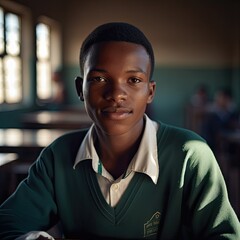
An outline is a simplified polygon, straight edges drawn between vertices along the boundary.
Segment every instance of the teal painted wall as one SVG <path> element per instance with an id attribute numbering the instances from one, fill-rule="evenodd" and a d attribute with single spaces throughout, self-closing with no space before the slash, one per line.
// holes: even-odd
<path id="1" fill-rule="evenodd" d="M 179 126 L 184 126 L 184 109 L 191 96 L 200 84 L 205 84 L 209 91 L 210 98 L 212 97 L 216 89 L 220 87 L 229 87 L 235 88 L 236 83 L 240 81 L 239 76 L 233 79 L 233 69 L 225 69 L 217 68 L 213 69 L 189 68 L 156 67 L 153 78 L 157 84 L 156 94 L 153 102 L 151 105 L 153 112 L 153 118 Z M 69 102 L 72 104 L 79 104 L 82 106 L 77 97 L 74 86 L 74 80 L 75 76 L 79 75 L 79 67 L 70 66 L 65 69 L 65 79 L 67 79 L 66 85 L 67 83 Z"/>
<path id="2" fill-rule="evenodd" d="M 236 101 L 240 107 L 240 69 L 236 69 L 208 68 L 195 68 L 161 67 L 156 67 L 153 78 L 157 84 L 156 94 L 153 103 L 150 105 L 153 113 L 153 118 L 165 122 L 179 126 L 184 126 L 184 109 L 191 96 L 200 84 L 205 84 L 209 91 L 210 97 L 212 97 L 216 89 L 220 87 L 228 87 L 232 88 Z M 64 78 L 66 85 L 67 93 L 68 97 L 67 102 L 72 106 L 79 106 L 79 108 L 83 107 L 83 103 L 78 98 L 75 89 L 74 80 L 76 76 L 80 74 L 78 66 L 65 66 L 64 71 Z M 0 128 L 15 127 L 21 127 L 21 117 L 23 113 L 30 111 L 39 109 L 39 106 L 27 107 L 16 110 L 8 111 L 0 111 Z"/>
<path id="3" fill-rule="evenodd" d="M 194 92 L 195 92 L 199 85 L 203 84 L 207 87 L 209 94 L 210 99 L 212 99 L 213 95 L 217 88 L 224 87 L 232 88 L 232 70 L 228 69 L 200 69 L 189 68 L 191 69 L 183 68 L 165 68 L 161 67 L 156 69 L 154 76 L 155 80 L 157 83 L 157 90 L 154 102 L 153 101 L 154 116 L 156 119 L 176 125 L 180 126 L 184 126 L 184 113 L 186 105 Z"/>

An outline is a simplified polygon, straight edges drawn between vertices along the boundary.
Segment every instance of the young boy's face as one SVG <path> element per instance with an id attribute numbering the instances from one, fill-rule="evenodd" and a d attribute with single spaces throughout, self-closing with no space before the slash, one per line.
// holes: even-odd
<path id="1" fill-rule="evenodd" d="M 87 112 L 98 128 L 102 131 L 110 135 L 116 135 L 123 134 L 129 131 L 133 131 L 143 125 L 143 116 L 147 104 L 151 102 L 153 98 L 155 89 L 155 83 L 150 81 L 149 80 L 151 68 L 149 56 L 143 46 L 136 44 L 125 42 L 119 42 L 105 42 L 96 44 L 92 46 L 87 55 L 84 67 L 84 73 L 81 92 L 83 96 Z"/>

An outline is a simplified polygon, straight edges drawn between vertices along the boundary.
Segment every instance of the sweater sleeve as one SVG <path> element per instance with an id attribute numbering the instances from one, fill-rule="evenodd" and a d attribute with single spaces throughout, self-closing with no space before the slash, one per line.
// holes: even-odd
<path id="1" fill-rule="evenodd" d="M 240 224 L 238 218 L 233 210 L 228 198 L 228 195 L 224 179 L 214 155 L 208 145 L 203 142 L 197 141 L 190 141 L 185 144 L 184 149 L 186 152 L 186 165 L 184 181 L 184 202 L 186 203 L 184 211 L 184 219 L 187 232 L 190 228 L 191 230 L 192 239 L 218 239 L 240 240 Z"/>
<path id="2" fill-rule="evenodd" d="M 57 208 L 54 200 L 53 173 L 53 163 L 51 151 L 50 149 L 46 148 L 40 155 L 36 162 L 31 167 L 27 178 L 21 182 L 16 190 L 0 207 L 0 239 L 5 240 L 14 239 L 28 232 L 40 230 L 46 231 L 57 222 Z"/>

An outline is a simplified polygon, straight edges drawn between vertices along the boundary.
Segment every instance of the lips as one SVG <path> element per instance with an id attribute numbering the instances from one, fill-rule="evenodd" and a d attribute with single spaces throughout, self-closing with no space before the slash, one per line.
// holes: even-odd
<path id="1" fill-rule="evenodd" d="M 110 106 L 112 107 L 107 107 L 102 110 L 103 113 L 129 113 L 133 111 L 129 108 L 123 107 L 118 107 Z"/>
<path id="2" fill-rule="evenodd" d="M 114 106 L 110 106 L 110 107 L 103 108 L 102 111 L 103 115 L 112 119 L 115 120 L 125 119 L 126 118 L 133 112 L 131 108 Z"/>

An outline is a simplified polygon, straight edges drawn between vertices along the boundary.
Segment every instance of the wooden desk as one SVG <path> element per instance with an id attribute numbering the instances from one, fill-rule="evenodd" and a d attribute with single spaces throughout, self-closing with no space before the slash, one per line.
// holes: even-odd
<path id="1" fill-rule="evenodd" d="M 238 161 L 240 167 L 240 129 L 237 129 L 233 131 L 225 131 L 220 133 L 219 136 L 219 146 L 221 152 L 229 154 L 234 154 L 237 161 Z M 231 151 L 234 150 L 234 152 Z"/>
<path id="2" fill-rule="evenodd" d="M 7 129 L 0 129 L 0 152 L 17 152 L 22 149 L 22 150 L 37 149 L 41 149 L 49 144 L 58 137 L 62 135 L 67 132 L 69 132 L 67 130 L 47 129 L 23 129 L 13 128 L 9 128 Z"/>
<path id="3" fill-rule="evenodd" d="M 58 137 L 69 131 L 65 130 L 49 129 L 34 129 L 36 130 L 28 129 L 17 129 L 13 128 L 11 129 L 0 129 L 0 153 L 15 153 L 19 155 L 19 159 L 23 159 L 33 161 L 39 154 L 42 149 L 48 145 Z"/>
<path id="4" fill-rule="evenodd" d="M 5 192 L 1 195 L 0 202 L 1 202 L 9 196 L 13 192 L 20 181 L 25 177 L 30 166 L 38 157 L 42 149 L 48 145 L 52 142 L 58 137 L 69 131 L 66 130 L 46 129 L 31 130 L 30 129 L 0 129 L 0 156 L 2 156 L 2 160 L 0 157 L 0 175 L 6 179 L 4 182 L 1 182 L 2 186 L 0 188 L 6 188 Z M 9 153 L 13 153 L 10 156 Z"/>
<path id="5" fill-rule="evenodd" d="M 22 121 L 24 128 L 39 129 L 43 128 L 46 129 L 78 129 L 88 127 L 92 124 L 92 120 L 89 117 L 85 111 L 37 111 L 39 112 L 35 112 L 24 114 Z"/>
<path id="6" fill-rule="evenodd" d="M 225 140 L 229 142 L 239 144 L 240 146 L 240 130 L 237 130 L 233 131 L 225 132 L 221 133 L 221 135 L 220 136 Z"/>
<path id="7" fill-rule="evenodd" d="M 18 155 L 14 153 L 0 153 L 0 167 L 1 167 L 8 164 L 12 163 L 12 162 L 17 160 L 18 159 Z"/>

